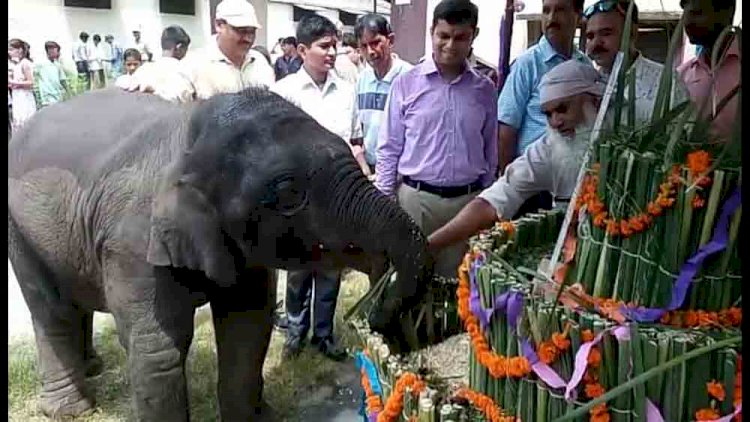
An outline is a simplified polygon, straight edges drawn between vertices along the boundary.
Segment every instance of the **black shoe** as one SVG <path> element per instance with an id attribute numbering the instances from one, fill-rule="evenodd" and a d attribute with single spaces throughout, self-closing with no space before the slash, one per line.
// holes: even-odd
<path id="1" fill-rule="evenodd" d="M 288 326 L 288 319 L 286 315 L 284 314 L 276 313 L 274 316 L 274 326 L 278 329 L 283 330 L 287 330 Z"/>
<path id="2" fill-rule="evenodd" d="M 346 351 L 340 348 L 333 337 L 328 337 L 323 339 L 316 339 L 314 338 L 311 342 L 311 344 L 317 347 L 318 351 L 328 358 L 335 361 L 342 361 L 346 359 L 347 355 Z"/>
<path id="3" fill-rule="evenodd" d="M 282 355 L 283 358 L 288 359 L 294 358 L 298 356 L 302 349 L 303 345 L 302 338 L 298 336 L 292 335 L 287 335 L 283 348 Z"/>

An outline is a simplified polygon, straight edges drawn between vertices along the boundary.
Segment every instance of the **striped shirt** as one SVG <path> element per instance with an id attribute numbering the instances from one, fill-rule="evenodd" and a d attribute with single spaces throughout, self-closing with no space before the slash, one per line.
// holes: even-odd
<path id="1" fill-rule="evenodd" d="M 412 65 L 400 59 L 394 57 L 391 68 L 382 79 L 378 79 L 372 67 L 368 66 L 361 74 L 356 87 L 359 117 L 364 127 L 365 158 L 368 164 L 375 167 L 379 128 L 386 102 L 393 80 L 399 75 L 411 69 Z"/>

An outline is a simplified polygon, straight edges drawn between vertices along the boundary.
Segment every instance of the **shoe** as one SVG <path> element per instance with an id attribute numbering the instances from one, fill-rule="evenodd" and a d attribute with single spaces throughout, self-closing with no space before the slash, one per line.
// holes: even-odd
<path id="1" fill-rule="evenodd" d="M 288 319 L 286 315 L 281 313 L 278 313 L 274 314 L 274 324 L 275 328 L 282 330 L 287 330 L 288 328 Z"/>
<path id="2" fill-rule="evenodd" d="M 340 348 L 333 337 L 329 337 L 322 339 L 316 339 L 314 338 L 311 342 L 312 345 L 316 346 L 319 352 L 329 359 L 339 362 L 345 360 L 347 356 L 346 351 Z"/>
<path id="3" fill-rule="evenodd" d="M 303 347 L 302 338 L 298 336 L 294 335 L 287 335 L 283 348 L 282 353 L 282 357 L 285 359 L 289 359 L 296 358 L 300 353 Z"/>

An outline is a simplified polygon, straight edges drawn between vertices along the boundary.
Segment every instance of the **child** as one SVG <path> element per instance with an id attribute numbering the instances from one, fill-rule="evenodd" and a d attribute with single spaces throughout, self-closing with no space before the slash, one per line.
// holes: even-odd
<path id="1" fill-rule="evenodd" d="M 336 75 L 334 65 L 336 59 L 337 29 L 331 21 L 321 15 L 308 15 L 300 21 L 296 30 L 299 54 L 303 60 L 302 68 L 273 84 L 271 90 L 295 104 L 312 117 L 322 126 L 338 137 L 349 146 L 363 170 L 369 172 L 362 149 L 362 128 L 358 116 L 354 86 Z M 333 323 L 337 298 L 340 285 L 340 271 L 301 270 L 288 272 L 286 297 L 287 323 L 288 330 L 283 353 L 285 357 L 294 357 L 301 351 L 310 326 L 310 299 L 313 288 L 315 293 L 312 305 L 314 318 L 312 344 L 325 356 L 334 360 L 343 360 L 346 355 L 338 346 L 333 334 Z"/>
<path id="2" fill-rule="evenodd" d="M 13 64 L 12 71 L 9 71 L 9 76 L 8 87 L 12 90 L 13 114 L 12 130 L 14 134 L 36 111 L 36 102 L 33 91 L 33 65 L 29 58 L 29 53 L 28 44 L 19 39 L 11 39 L 8 44 L 8 53 Z"/>
<path id="3" fill-rule="evenodd" d="M 60 45 L 53 41 L 49 41 L 45 43 L 45 50 L 47 55 L 47 59 L 38 64 L 35 69 L 37 85 L 38 85 L 40 106 L 44 107 L 64 100 L 66 92 L 68 91 L 67 84 L 67 76 L 64 71 L 59 62 L 60 52 Z"/>
<path id="4" fill-rule="evenodd" d="M 140 50 L 132 48 L 125 50 L 123 57 L 125 70 L 125 74 L 118 77 L 115 83 L 116 86 L 122 89 L 130 89 L 132 83 L 134 82 L 132 76 L 142 63 Z"/>

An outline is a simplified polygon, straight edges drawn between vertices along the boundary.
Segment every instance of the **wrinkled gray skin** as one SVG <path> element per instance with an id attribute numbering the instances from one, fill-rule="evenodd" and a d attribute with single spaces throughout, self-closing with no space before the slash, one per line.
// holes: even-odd
<path id="1" fill-rule="evenodd" d="M 43 387 L 39 405 L 48 416 L 78 415 L 95 404 L 83 387 L 85 369 L 92 359 L 91 320 L 93 310 L 114 314 L 121 344 L 125 347 L 136 416 L 143 421 L 185 421 L 189 419 L 184 364 L 192 338 L 194 308 L 210 301 L 218 351 L 218 391 L 220 418 L 225 421 L 262 420 L 262 367 L 271 334 L 276 269 L 351 267 L 379 275 L 390 259 L 401 275 L 371 323 L 392 338 L 403 334 L 396 331 L 400 313 L 418 302 L 431 271 L 424 235 L 398 206 L 375 190 L 361 173 L 347 146 L 292 105 L 263 89 L 219 96 L 198 105 L 178 107 L 153 96 L 104 90 L 41 110 L 9 144 L 9 255 L 33 319 Z M 322 252 L 314 246 L 325 241 Z"/>

